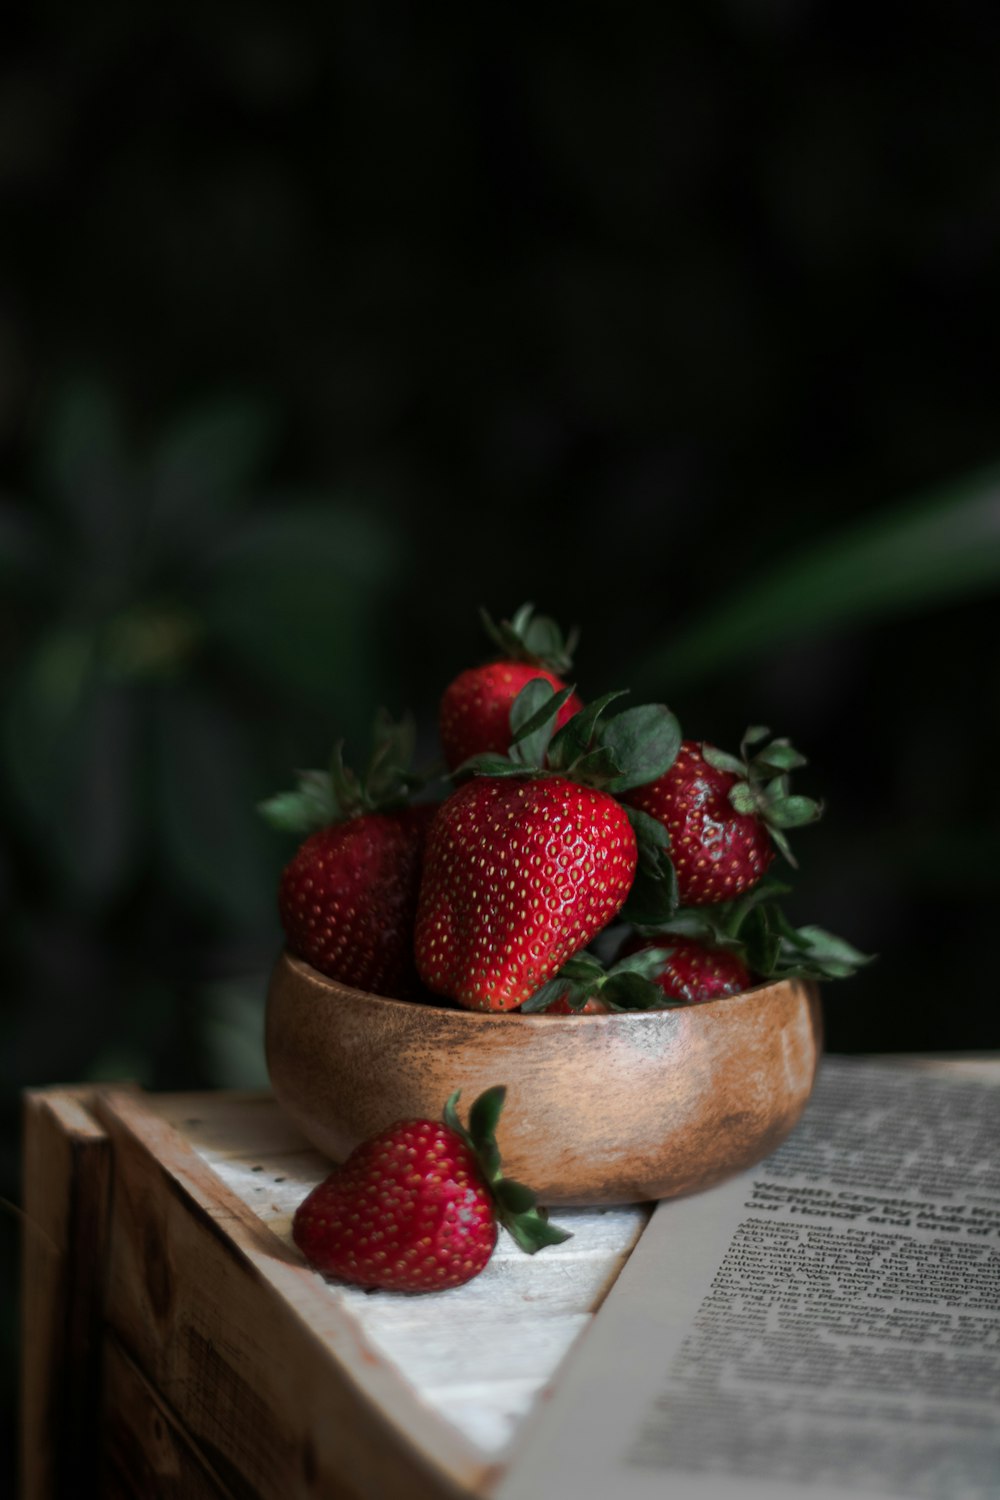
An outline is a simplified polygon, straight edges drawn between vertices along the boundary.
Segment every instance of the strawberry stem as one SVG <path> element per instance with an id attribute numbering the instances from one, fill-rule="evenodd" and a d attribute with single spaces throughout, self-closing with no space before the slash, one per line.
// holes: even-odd
<path id="1" fill-rule="evenodd" d="M 441 774 L 441 767 L 436 764 L 420 772 L 410 769 L 416 740 L 412 716 L 406 715 L 395 722 L 384 709 L 379 711 L 373 728 L 372 749 L 367 769 L 363 778 L 344 763 L 342 739 L 334 745 L 328 769 L 298 771 L 296 789 L 282 792 L 258 804 L 258 810 L 270 825 L 282 831 L 303 835 L 369 812 L 398 810 L 408 805 L 413 794 Z"/>
<path id="2" fill-rule="evenodd" d="M 480 608 L 480 618 L 486 633 L 506 659 L 525 662 L 542 667 L 561 677 L 572 670 L 572 659 L 579 637 L 579 632 L 575 627 L 566 638 L 558 625 L 551 617 L 535 614 L 533 604 L 527 603 L 520 607 L 511 620 L 503 620 L 498 625 L 484 608 Z"/>
<path id="3" fill-rule="evenodd" d="M 525 1253 L 533 1254 L 546 1246 L 564 1242 L 572 1234 L 548 1222 L 546 1211 L 538 1206 L 536 1194 L 524 1184 L 502 1176 L 500 1153 L 494 1136 L 506 1098 L 506 1086 L 496 1084 L 479 1095 L 470 1109 L 468 1129 L 462 1124 L 457 1111 L 461 1090 L 455 1091 L 446 1102 L 443 1113 L 444 1124 L 459 1136 L 475 1157 L 494 1204 L 497 1217 Z"/>

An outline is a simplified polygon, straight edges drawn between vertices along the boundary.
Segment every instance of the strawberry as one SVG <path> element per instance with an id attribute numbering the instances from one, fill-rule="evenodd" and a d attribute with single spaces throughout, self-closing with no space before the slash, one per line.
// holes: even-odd
<path id="1" fill-rule="evenodd" d="M 531 605 L 524 605 L 511 620 L 496 626 L 488 614 L 482 611 L 483 625 L 502 653 L 501 659 L 462 671 L 444 691 L 439 710 L 440 738 L 449 769 L 454 770 L 473 755 L 489 752 L 504 754 L 510 745 L 510 712 L 513 702 L 529 681 L 540 677 L 558 693 L 567 686 L 559 674 L 570 671 L 574 637 L 565 642 L 556 623 L 544 616 L 535 616 Z M 559 709 L 558 728 L 584 705 L 573 691 Z"/>
<path id="2" fill-rule="evenodd" d="M 542 1013 L 547 1014 L 564 1016 L 586 1014 L 606 1014 L 610 1011 L 607 1003 L 595 995 L 589 996 L 583 1000 L 582 1004 L 574 1007 L 568 994 L 564 992 L 545 1006 Z"/>
<path id="3" fill-rule="evenodd" d="M 755 983 L 750 971 L 738 953 L 705 945 L 690 938 L 662 936 L 654 940 L 637 940 L 626 946 L 625 954 L 635 955 L 648 951 L 665 951 L 666 955 L 651 978 L 669 1000 L 689 1003 L 701 1002 L 741 993 Z"/>
<path id="4" fill-rule="evenodd" d="M 610 694 L 573 718 L 552 738 L 567 689 L 556 695 L 548 684 L 535 679 L 521 692 L 510 713 L 510 757 L 483 756 L 469 765 L 474 774 L 441 805 L 429 833 L 415 932 L 416 967 L 428 988 L 472 1009 L 510 1011 L 526 1001 L 617 914 L 627 897 L 637 869 L 637 841 L 628 815 L 612 793 L 659 774 L 674 757 L 681 735 L 668 709 L 654 705 L 625 711 L 598 728 L 597 721 L 616 694 Z"/>
<path id="5" fill-rule="evenodd" d="M 439 732 L 448 769 L 455 770 L 471 756 L 485 752 L 505 753 L 509 746 L 509 713 L 513 701 L 529 681 L 540 678 L 560 692 L 566 685 L 558 675 L 540 666 L 518 661 L 504 660 L 467 669 L 452 681 L 442 697 L 439 715 Z M 584 706 L 574 691 L 560 712 L 560 726 Z"/>
<path id="6" fill-rule="evenodd" d="M 346 1161 L 310 1193 L 298 1209 L 293 1220 L 293 1239 L 311 1265 L 323 1274 L 366 1287 L 411 1292 L 441 1290 L 466 1283 L 484 1269 L 496 1245 L 498 1219 L 528 1253 L 569 1238 L 567 1233 L 549 1224 L 530 1189 L 502 1176 L 494 1135 L 506 1092 L 501 1085 L 482 1093 L 471 1108 L 467 1131 L 457 1117 L 458 1092 L 446 1102 L 443 1124 L 423 1118 L 398 1122 L 355 1148 Z"/>
<path id="7" fill-rule="evenodd" d="M 415 934 L 416 966 L 427 987 L 473 1009 L 508 1010 L 517 1007 L 614 917 L 627 898 L 636 867 L 636 841 L 625 811 L 611 796 L 556 777 L 528 781 L 476 778 L 465 783 L 442 805 L 430 829 Z"/>
<path id="8" fill-rule="evenodd" d="M 756 885 L 773 861 L 776 846 L 791 864 L 795 864 L 783 830 L 813 821 L 821 815 L 821 806 L 810 798 L 789 795 L 788 772 L 806 762 L 786 740 L 774 740 L 751 756 L 750 749 L 768 736 L 766 729 L 752 729 L 744 736 L 742 760 L 707 745 L 685 740 L 673 765 L 663 776 L 626 794 L 625 801 L 666 828 L 680 903 L 685 906 L 700 906 L 732 899 Z"/>
<path id="9" fill-rule="evenodd" d="M 323 973 L 353 987 L 399 998 L 410 998 L 419 985 L 412 957 L 412 938 L 425 836 L 434 807 L 418 806 L 387 813 L 363 813 L 320 830 L 306 839 L 282 874 L 279 887 L 279 913 L 289 949 Z"/>
<path id="10" fill-rule="evenodd" d="M 299 790 L 274 797 L 260 809 L 274 826 L 300 833 L 315 828 L 301 845 L 281 876 L 277 906 L 289 949 L 327 975 L 353 987 L 399 998 L 416 998 L 420 988 L 412 954 L 413 931 L 426 831 L 436 808 L 405 804 L 411 778 L 405 769 L 412 749 L 412 732 L 407 724 L 395 726 L 383 719 L 376 731 L 375 752 L 364 783 L 343 766 L 341 745 L 336 748 L 330 772 L 301 772 Z"/>

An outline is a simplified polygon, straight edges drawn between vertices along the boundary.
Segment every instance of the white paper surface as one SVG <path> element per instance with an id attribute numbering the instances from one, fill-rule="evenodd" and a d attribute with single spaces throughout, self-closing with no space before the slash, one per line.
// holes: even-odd
<path id="1" fill-rule="evenodd" d="M 729 1184 L 694 1197 L 661 1205 L 542 1413 L 533 1422 L 497 1495 L 501 1500 L 686 1500 L 859 1500 L 998 1500 L 1000 1481 L 1000 1064 L 968 1068 L 828 1057 L 803 1121 L 778 1153 Z"/>

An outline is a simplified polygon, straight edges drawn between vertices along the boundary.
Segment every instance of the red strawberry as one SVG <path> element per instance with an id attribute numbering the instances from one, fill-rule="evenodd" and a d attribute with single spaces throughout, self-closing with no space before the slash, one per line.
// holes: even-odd
<path id="1" fill-rule="evenodd" d="M 293 1222 L 293 1238 L 311 1265 L 324 1274 L 364 1286 L 411 1292 L 439 1290 L 462 1285 L 483 1270 L 496 1246 L 498 1218 L 529 1253 L 569 1237 L 548 1223 L 529 1188 L 502 1177 L 493 1134 L 506 1092 L 500 1087 L 488 1090 L 472 1106 L 468 1131 L 463 1128 L 456 1114 L 457 1093 L 446 1103 L 444 1124 L 422 1118 L 398 1122 L 362 1144 L 300 1204 Z"/>
<path id="2" fill-rule="evenodd" d="M 558 675 L 540 666 L 518 661 L 503 660 L 465 670 L 449 685 L 442 698 L 439 713 L 439 731 L 446 762 L 452 771 L 473 755 L 488 752 L 505 753 L 511 743 L 510 712 L 513 701 L 528 682 L 541 677 L 558 692 L 567 686 Z M 584 706 L 575 691 L 559 711 L 557 723 L 559 728 Z"/>
<path id="3" fill-rule="evenodd" d="M 376 1286 L 411 1292 L 460 1286 L 483 1270 L 498 1239 L 492 1202 L 471 1150 L 444 1125 L 420 1118 L 396 1124 L 354 1149 L 346 1162 L 310 1193 L 295 1215 L 292 1237 L 312 1266 L 328 1275 L 369 1287 Z"/>
<path id="4" fill-rule="evenodd" d="M 475 776 L 442 804 L 429 832 L 415 933 L 416 967 L 428 988 L 473 1009 L 506 1011 L 519 1006 L 614 917 L 626 900 L 636 870 L 636 840 L 626 813 L 613 796 L 552 774 L 526 779 Z"/>
<path id="5" fill-rule="evenodd" d="M 408 724 L 394 725 L 384 718 L 376 728 L 374 754 L 364 783 L 344 767 L 338 745 L 329 772 L 300 772 L 298 790 L 272 798 L 260 808 L 273 826 L 300 833 L 312 830 L 282 874 L 279 890 L 279 911 L 289 949 L 325 974 L 351 986 L 400 998 L 417 997 L 420 987 L 412 956 L 412 939 L 425 837 L 434 806 L 408 807 L 405 800 L 413 779 L 407 769 L 412 749 L 412 730 Z"/>
<path id="6" fill-rule="evenodd" d="M 420 806 L 389 813 L 366 813 L 322 829 L 306 839 L 282 874 L 279 889 L 279 913 L 289 949 L 317 969 L 347 985 L 388 996 L 408 999 L 420 988 L 412 954 L 413 931 L 426 831 L 436 807 Z"/>
<path id="7" fill-rule="evenodd" d="M 566 696 L 537 678 L 527 684 L 510 709 L 511 745 L 509 757 L 482 756 L 472 778 L 443 803 L 430 830 L 415 933 L 416 966 L 428 988 L 473 1009 L 510 1011 L 528 999 L 620 911 L 635 879 L 639 849 L 630 816 L 611 793 L 646 784 L 664 772 L 676 756 L 681 734 L 675 718 L 663 705 L 641 705 L 601 719 L 619 693 L 608 693 L 556 730 L 556 716 Z"/>
<path id="8" fill-rule="evenodd" d="M 663 776 L 626 794 L 623 800 L 662 823 L 669 833 L 671 858 L 676 872 L 680 905 L 700 906 L 728 900 L 756 886 L 774 859 L 775 844 L 793 864 L 783 829 L 815 820 L 822 808 L 809 798 L 789 795 L 787 771 L 806 762 L 785 740 L 775 740 L 750 758 L 749 748 L 768 734 L 766 730 L 750 730 L 744 740 L 742 761 L 708 745 L 685 740 L 674 763 Z"/>
<path id="9" fill-rule="evenodd" d="M 658 948 L 669 949 L 669 955 L 651 978 L 669 999 L 690 1003 L 706 1001 L 743 992 L 755 982 L 744 961 L 734 952 L 712 948 L 687 937 L 662 935 L 658 938 L 646 941 L 636 940 L 627 945 L 624 951 L 627 956 Z"/>
<path id="10" fill-rule="evenodd" d="M 596 996 L 590 996 L 580 1005 L 575 1007 L 571 1004 L 567 994 L 562 994 L 545 1007 L 545 1014 L 568 1016 L 586 1014 L 600 1014 L 607 1013 L 609 1008 L 606 1003 L 601 1000 Z"/>
<path id="11" fill-rule="evenodd" d="M 498 626 L 482 611 L 485 628 L 502 653 L 500 660 L 465 670 L 446 688 L 439 709 L 439 731 L 446 761 L 452 771 L 474 754 L 506 752 L 511 742 L 510 713 L 514 700 L 529 681 L 540 677 L 559 693 L 566 685 L 560 674 L 570 671 L 573 639 L 565 643 L 556 623 L 544 616 L 535 616 L 532 605 L 524 605 L 509 622 L 504 621 Z M 574 692 L 560 708 L 556 727 L 560 727 L 584 706 Z"/>

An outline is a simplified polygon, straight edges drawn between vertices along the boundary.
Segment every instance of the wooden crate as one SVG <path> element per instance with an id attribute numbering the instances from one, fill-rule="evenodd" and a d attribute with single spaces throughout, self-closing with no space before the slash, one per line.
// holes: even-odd
<path id="1" fill-rule="evenodd" d="M 485 1273 L 465 1287 L 421 1297 L 363 1291 L 326 1282 L 305 1266 L 289 1237 L 294 1207 L 329 1168 L 263 1094 L 146 1095 L 138 1091 L 69 1089 L 34 1092 L 26 1098 L 22 1478 L 23 1500 L 109 1496 L 230 1497 L 439 1500 L 488 1495 L 512 1462 L 516 1435 L 549 1388 L 564 1357 L 591 1319 L 647 1222 L 648 1208 L 562 1210 L 556 1218 L 574 1233 L 568 1243 L 525 1258 L 505 1235 Z"/>

